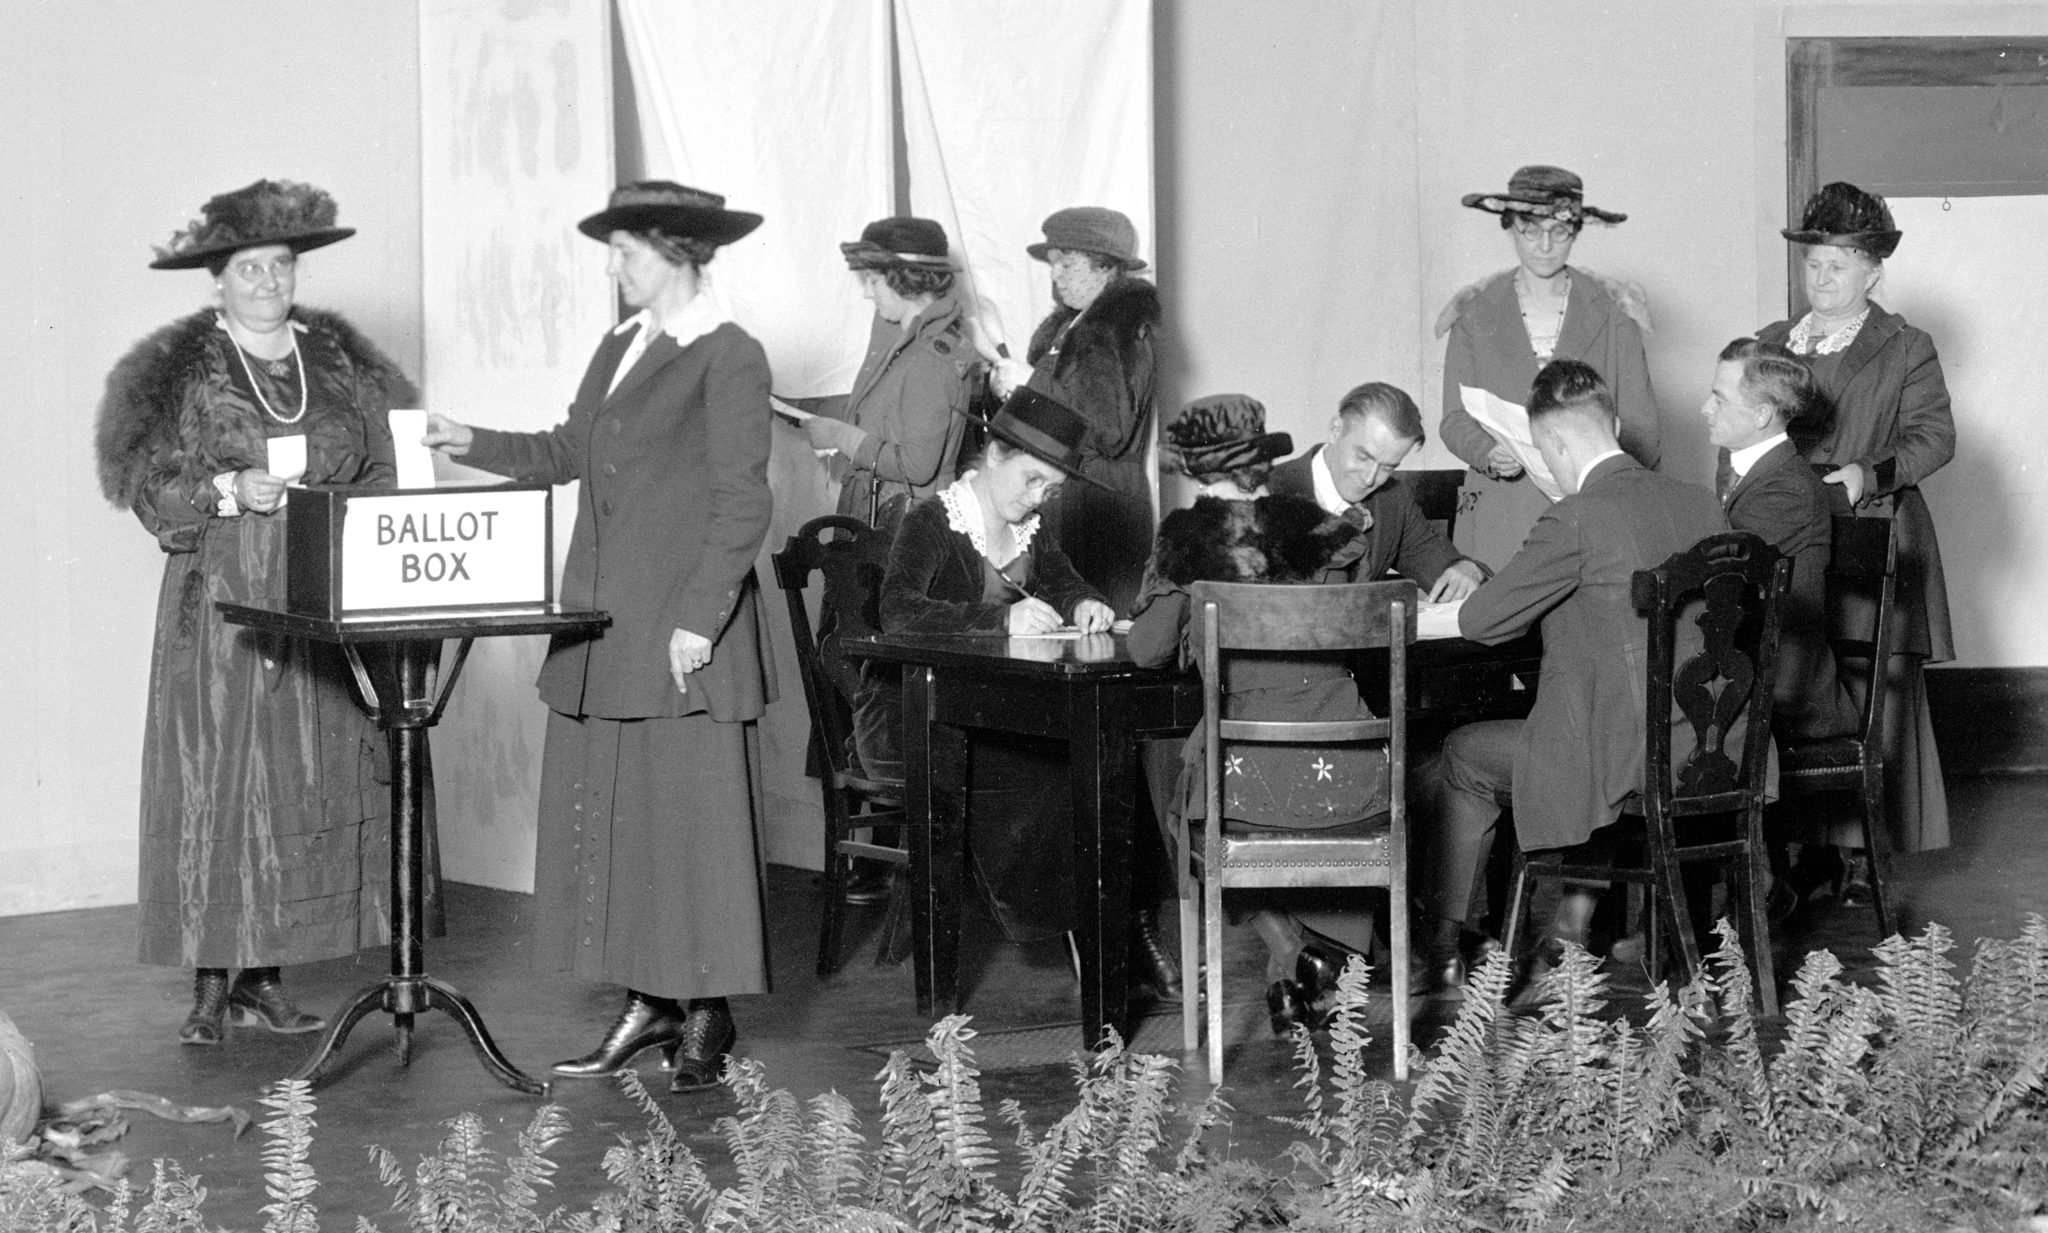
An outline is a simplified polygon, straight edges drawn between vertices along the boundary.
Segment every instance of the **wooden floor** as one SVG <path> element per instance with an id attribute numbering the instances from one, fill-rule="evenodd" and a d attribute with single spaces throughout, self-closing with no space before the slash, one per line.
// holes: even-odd
<path id="1" fill-rule="evenodd" d="M 107 908 L 0 920 L 0 1006 L 35 1044 L 48 1098 L 57 1103 L 119 1088 L 153 1093 L 182 1104 L 237 1104 L 255 1114 L 261 1087 L 292 1069 L 315 1040 L 236 1029 L 221 1049 L 181 1048 L 174 1036 L 190 1000 L 189 973 L 135 964 L 132 908 Z M 870 937 L 879 912 L 855 910 L 844 969 L 824 982 L 812 975 L 817 904 L 810 873 L 776 866 L 770 879 L 775 994 L 735 1002 L 742 1053 L 765 1063 L 771 1083 L 804 1096 L 836 1088 L 871 1116 L 884 1044 L 920 1039 L 927 1024 L 914 1010 L 910 967 L 874 967 Z M 355 1029 L 338 1076 L 320 1089 L 315 1157 L 323 1218 L 382 1216 L 389 1201 L 363 1149 L 383 1144 L 408 1161 L 434 1148 L 446 1118 L 477 1112 L 505 1148 L 538 1102 L 500 1086 L 479 1066 L 452 1021 L 422 1016 L 410 1067 L 397 1064 L 387 1019 L 375 1015 Z M 1937 919 L 1952 928 L 1964 952 L 1977 936 L 2012 936 L 2027 911 L 2048 911 L 2048 777 L 1959 779 L 1950 785 L 1956 846 L 1898 860 L 1897 891 L 1909 927 Z M 449 937 L 428 944 L 428 970 L 470 994 L 509 1057 L 534 1074 L 593 1045 L 616 1010 L 619 990 L 528 973 L 524 951 L 527 896 L 458 885 L 448 888 Z M 1071 1107 L 1071 1077 L 1056 1055 L 1078 1042 L 1078 1032 L 1007 1036 L 1013 1029 L 1073 1021 L 1077 1013 L 1075 985 L 1063 943 L 1012 946 L 977 920 L 963 948 L 965 997 L 989 1054 L 1022 1062 L 984 1077 L 987 1103 L 1016 1098 L 1041 1128 Z M 1263 1031 L 1261 953 L 1247 931 L 1233 931 L 1227 984 L 1244 1040 L 1229 1054 L 1227 1079 L 1236 1113 L 1227 1150 L 1267 1162 L 1280 1155 L 1293 1133 L 1268 1115 L 1297 1111 L 1288 1045 Z M 122 1145 L 145 1180 L 150 1159 L 169 1156 L 203 1177 L 210 1221 L 232 1227 L 260 1227 L 262 1138 L 253 1131 L 237 1139 L 223 1125 L 177 1125 L 138 1112 Z M 558 1151 L 556 1202 L 580 1211 L 606 1186 L 598 1161 L 609 1146 L 640 1129 L 638 1113 L 610 1083 L 563 1081 L 553 1098 L 567 1109 L 574 1129 Z M 369 950 L 356 958 L 287 971 L 292 990 L 308 1005 L 325 1013 L 385 969 L 386 954 Z M 1852 967 L 1867 960 L 1869 913 L 1829 912 L 1790 943 L 1779 972 L 1786 978 L 1804 947 L 1832 944 Z M 663 1098 L 670 1116 L 704 1156 L 722 1156 L 712 1123 L 731 1107 L 723 1091 Z M 1184 1059 L 1184 1096 L 1197 1099 L 1206 1081 L 1199 1054 Z M 641 1065 L 651 1083 L 662 1082 L 650 1055 Z M 1154 1033 L 1177 1052 L 1177 1034 Z"/>

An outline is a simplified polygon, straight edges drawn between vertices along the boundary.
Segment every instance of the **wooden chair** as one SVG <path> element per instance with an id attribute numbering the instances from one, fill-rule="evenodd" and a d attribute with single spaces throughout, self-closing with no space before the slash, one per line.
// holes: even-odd
<path id="1" fill-rule="evenodd" d="M 889 546 L 884 536 L 862 520 L 844 515 L 827 515 L 807 521 L 772 558 L 775 577 L 786 598 L 802 684 L 811 719 L 812 757 L 823 772 L 824 844 L 824 899 L 817 965 L 820 977 L 836 971 L 844 905 L 841 893 L 851 859 L 861 856 L 907 869 L 910 860 L 906 848 L 879 844 L 859 836 L 875 827 L 905 824 L 903 781 L 866 778 L 853 772 L 848 751 L 854 676 L 849 666 L 831 662 L 810 622 L 804 591 L 814 571 L 823 577 L 825 605 L 833 611 L 837 636 L 866 636 L 879 632 L 878 606 L 881 577 Z M 878 961 L 887 953 L 900 907 L 892 895 L 891 916 L 883 934 Z"/>
<path id="2" fill-rule="evenodd" d="M 1184 820 L 1178 837 L 1183 972 L 1197 972 L 1195 941 L 1199 928 L 1205 955 L 1209 1077 L 1220 1085 L 1223 1070 L 1222 895 L 1226 889 L 1268 888 L 1387 887 L 1390 899 L 1395 1075 L 1405 1081 L 1409 1048 L 1409 1016 L 1406 769 L 1406 655 L 1415 635 L 1416 587 L 1408 580 L 1322 586 L 1199 582 L 1192 588 L 1191 617 L 1200 629 L 1202 690 L 1206 731 L 1206 813 L 1198 840 Z M 1383 744 L 1387 750 L 1385 796 L 1390 806 L 1367 836 L 1331 836 L 1313 830 L 1231 833 L 1223 830 L 1223 746 L 1250 742 L 1301 744 Z M 1224 718 L 1221 684 L 1228 659 L 1237 652 L 1285 653 L 1341 659 L 1348 652 L 1385 647 L 1390 655 L 1388 718 L 1344 721 L 1252 721 Z M 1183 1000 L 1184 1045 L 1191 1053 L 1197 1045 L 1197 999 L 1191 994 Z"/>
<path id="3" fill-rule="evenodd" d="M 1630 798 L 1623 812 L 1643 819 L 1642 838 L 1648 862 L 1591 863 L 1552 853 L 1514 856 L 1506 942 L 1514 955 L 1532 878 L 1627 882 L 1646 890 L 1652 980 L 1660 976 L 1659 925 L 1668 925 L 1688 975 L 1699 970 L 1701 959 L 1680 866 L 1708 859 L 1732 864 L 1735 892 L 1746 907 L 1746 928 L 1764 1014 L 1775 1017 L 1777 1005 L 1765 895 L 1768 867 L 1762 825 L 1781 601 L 1790 586 L 1791 562 L 1752 533 L 1731 531 L 1711 535 L 1655 568 L 1634 573 L 1631 599 L 1647 620 L 1645 786 Z M 1694 735 L 1694 750 L 1679 767 L 1672 764 L 1670 717 L 1675 704 Z M 1734 815 L 1733 837 L 1698 837 L 1698 820 L 1707 815 Z M 1681 662 L 1677 661 L 1681 621 L 1695 625 L 1702 635 Z M 1737 722 L 1745 723 L 1740 750 L 1732 757 L 1726 747 Z M 1680 841 L 1680 825 L 1693 834 Z"/>
<path id="4" fill-rule="evenodd" d="M 1438 526 L 1448 540 L 1453 537 L 1467 471 L 1461 468 L 1421 470 L 1400 473 L 1400 478 L 1413 486 L 1414 498 L 1424 517 Z"/>
<path id="5" fill-rule="evenodd" d="M 1881 938 L 1891 936 L 1897 929 L 1885 896 L 1883 879 L 1889 863 L 1889 831 L 1882 735 L 1886 707 L 1885 670 L 1896 574 L 1896 547 L 1891 519 L 1838 516 L 1833 519 L 1832 554 L 1825 592 L 1827 628 L 1839 669 L 1856 662 L 1865 665 L 1865 689 L 1857 732 L 1849 736 L 1780 744 L 1780 797 L 1791 798 L 1829 792 L 1849 792 L 1857 802 L 1870 868 L 1873 905 Z"/>

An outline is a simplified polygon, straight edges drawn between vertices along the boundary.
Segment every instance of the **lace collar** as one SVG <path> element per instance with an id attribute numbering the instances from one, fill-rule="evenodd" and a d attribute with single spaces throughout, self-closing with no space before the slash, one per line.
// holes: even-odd
<path id="1" fill-rule="evenodd" d="M 1810 310 L 1792 329 L 1787 340 L 1789 348 L 1797 354 L 1831 355 L 1847 349 L 1854 341 L 1869 318 L 1870 308 L 1867 304 L 1865 309 L 1849 323 L 1823 336 L 1816 336 L 1817 324 Z"/>
<path id="2" fill-rule="evenodd" d="M 1020 523 L 1012 524 L 1014 550 L 1006 559 L 998 560 L 989 552 L 982 507 L 969 482 L 978 472 L 970 469 L 937 495 L 947 513 L 948 525 L 950 529 L 967 537 L 976 551 L 1000 570 L 1027 552 L 1040 523 L 1039 515 L 1035 512 Z"/>

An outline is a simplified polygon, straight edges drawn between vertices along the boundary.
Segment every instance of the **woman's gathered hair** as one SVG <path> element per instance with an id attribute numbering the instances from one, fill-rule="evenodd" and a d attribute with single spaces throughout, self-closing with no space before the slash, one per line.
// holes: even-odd
<path id="1" fill-rule="evenodd" d="M 901 297 L 913 299 L 926 295 L 937 297 L 945 294 L 952 289 L 955 279 L 954 270 L 900 265 L 891 265 L 878 270 L 891 290 Z"/>
<path id="2" fill-rule="evenodd" d="M 1221 471 L 1190 476 L 1200 483 L 1207 484 L 1219 483 L 1227 480 L 1243 493 L 1247 495 L 1255 494 L 1267 484 L 1273 464 L 1267 460 Z"/>
<path id="3" fill-rule="evenodd" d="M 657 228 L 631 232 L 642 239 L 661 256 L 672 264 L 700 269 L 711 261 L 718 247 L 715 243 L 692 236 L 672 235 Z"/>

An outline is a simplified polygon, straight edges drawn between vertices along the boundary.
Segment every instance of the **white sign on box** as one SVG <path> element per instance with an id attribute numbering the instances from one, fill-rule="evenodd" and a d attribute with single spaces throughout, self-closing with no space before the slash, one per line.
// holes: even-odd
<path id="1" fill-rule="evenodd" d="M 352 496 L 342 525 L 342 609 L 351 611 L 543 603 L 549 591 L 548 522 L 548 495 L 544 490 L 444 489 L 429 493 Z"/>

